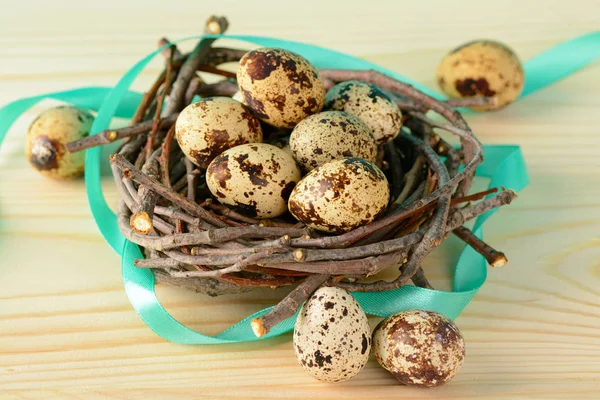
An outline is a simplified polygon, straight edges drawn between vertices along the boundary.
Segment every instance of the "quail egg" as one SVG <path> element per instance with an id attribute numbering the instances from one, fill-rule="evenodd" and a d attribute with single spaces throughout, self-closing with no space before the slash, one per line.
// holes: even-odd
<path id="1" fill-rule="evenodd" d="M 523 89 L 524 83 L 524 71 L 518 58 L 512 50 L 503 44 L 492 40 L 477 40 L 465 44 L 455 49 L 444 57 L 437 68 L 436 75 L 438 86 L 450 97 L 456 98 L 482 96 L 492 97 L 496 100 L 494 105 L 478 107 L 472 107 L 479 110 L 489 110 L 502 108 L 517 99 Z"/>
<path id="2" fill-rule="evenodd" d="M 292 128 L 306 117 L 320 111 L 323 106 L 325 95 L 325 89 L 317 70 L 309 61 L 297 54 L 286 50 L 274 48 L 261 48 L 249 52 L 241 58 L 237 74 L 237 81 L 245 104 L 252 109 L 259 118 L 270 125 L 281 128 Z"/>
<path id="3" fill-rule="evenodd" d="M 55 179 L 71 179 L 81 176 L 84 171 L 85 152 L 71 153 L 67 152 L 66 143 L 80 139 L 89 135 L 94 118 L 89 112 L 72 106 L 60 106 L 42 112 L 32 123 L 28 130 L 26 140 L 26 156 L 30 164 L 43 175 Z"/>
<path id="4" fill-rule="evenodd" d="M 358 303 L 346 290 L 335 287 L 322 287 L 316 291 L 300 310 L 295 326 L 293 337 L 293 345 L 298 361 L 306 372 L 316 379 L 328 382 L 338 382 L 347 380 L 358 374 L 368 361 L 371 345 L 370 329 L 366 315 Z"/>
<path id="5" fill-rule="evenodd" d="M 213 159 L 227 149 L 243 144 L 262 141 L 262 132 L 259 120 L 255 117 L 251 111 L 241 103 L 227 97 L 216 97 L 212 98 L 205 98 L 189 105 L 181 112 L 176 121 L 176 139 L 185 155 L 196 165 L 205 169 Z"/>
<path id="6" fill-rule="evenodd" d="M 271 218 L 284 214 L 287 210 L 287 201 L 294 187 L 301 177 L 301 173 L 291 154 L 273 145 L 262 143 L 241 145 L 227 150 L 215 158 L 207 168 L 206 179 L 209 190 L 216 197 L 218 201 L 247 216 L 259 218 Z"/>
<path id="7" fill-rule="evenodd" d="M 308 173 L 297 185 L 292 192 L 288 204 L 289 210 L 296 219 L 314 229 L 327 232 L 346 232 L 372 222 L 384 212 L 389 201 L 390 193 L 387 180 L 383 172 L 372 163 L 359 158 L 348 158 L 328 162 Z"/>
<path id="8" fill-rule="evenodd" d="M 395 102 L 389 96 L 376 86 L 362 81 L 351 80 L 337 84 L 327 92 L 324 109 L 331 110 L 343 111 L 354 115 L 363 121 L 369 128 L 378 145 L 382 145 L 392 140 L 399 134 L 402 123 L 402 114 Z"/>
<path id="9" fill-rule="evenodd" d="M 382 321 L 375 329 L 373 335 L 373 349 L 375 357 L 381 366 L 387 370 L 403 384 L 417 386 L 428 387 L 439 386 L 448 382 L 457 374 L 463 363 L 465 354 L 465 345 L 462 335 L 454 323 L 443 315 L 435 312 L 420 310 L 412 310 L 396 314 Z"/>
<path id="10" fill-rule="evenodd" d="M 290 136 L 290 147 L 295 159 L 305 170 L 309 171 L 327 162 L 338 159 L 355 157 L 364 159 L 371 162 L 375 162 L 377 153 L 377 146 L 368 126 L 355 116 L 341 111 L 325 111 L 306 118 L 296 125 Z"/>

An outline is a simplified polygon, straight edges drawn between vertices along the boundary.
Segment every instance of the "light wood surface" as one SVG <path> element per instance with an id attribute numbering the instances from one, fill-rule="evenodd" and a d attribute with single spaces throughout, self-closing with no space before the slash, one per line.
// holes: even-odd
<path id="1" fill-rule="evenodd" d="M 468 357 L 458 378 L 444 387 L 424 391 L 402 387 L 372 360 L 355 379 L 339 385 L 320 384 L 304 374 L 293 354 L 290 334 L 260 343 L 215 346 L 185 346 L 168 343 L 148 329 L 131 308 L 120 282 L 120 258 L 103 242 L 90 216 L 82 181 L 61 183 L 46 180 L 30 168 L 23 155 L 24 132 L 35 115 L 53 103 L 40 104 L 17 121 L 0 150 L 0 399 L 117 399 L 276 398 L 299 399 L 322 398 L 551 399 L 599 399 L 600 393 L 600 144 L 599 106 L 600 62 L 500 112 L 468 115 L 468 121 L 485 144 L 515 143 L 522 145 L 533 181 L 513 205 L 501 211 L 487 224 L 486 235 L 491 243 L 508 254 L 509 265 L 489 272 L 489 280 L 456 322 L 465 336 Z M 596 1 L 475 1 L 348 2 L 302 1 L 299 8 L 293 2 L 174 1 L 39 1 L 4 2 L 0 18 L 0 105 L 22 96 L 86 85 L 112 85 L 132 63 L 153 49 L 160 35 L 176 38 L 198 33 L 206 16 L 213 12 L 229 15 L 232 33 L 266 35 L 314 43 L 366 58 L 433 87 L 434 66 L 448 49 L 473 38 L 492 37 L 508 43 L 524 60 L 549 46 L 600 27 L 600 4 Z M 264 291 L 236 297 L 208 298 L 162 286 L 157 291 L 166 308 L 184 324 L 213 335 L 253 311 L 275 303 L 282 292 Z M 426 266 L 436 287 L 449 288 L 449 267 L 454 264 L 461 245 L 454 239 L 428 258 Z M 157 73 L 161 63 L 155 62 L 134 85 L 142 91 Z M 114 205 L 116 192 L 106 176 L 106 195 Z"/>

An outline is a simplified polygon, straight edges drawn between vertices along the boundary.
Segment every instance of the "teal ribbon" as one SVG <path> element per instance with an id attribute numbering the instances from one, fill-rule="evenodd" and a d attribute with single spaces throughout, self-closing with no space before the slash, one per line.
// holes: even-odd
<path id="1" fill-rule="evenodd" d="M 101 153 L 99 148 L 92 148 L 86 152 L 86 189 L 91 210 L 100 232 L 111 247 L 122 254 L 122 271 L 125 290 L 134 308 L 143 321 L 156 333 L 167 340 L 183 344 L 214 344 L 257 340 L 250 327 L 250 320 L 268 312 L 272 307 L 257 312 L 215 336 L 204 335 L 186 327 L 174 319 L 162 306 L 156 297 L 153 274 L 149 270 L 134 268 L 133 259 L 143 257 L 139 247 L 125 239 L 118 230 L 115 214 L 108 207 L 101 191 L 100 178 Z M 440 312 L 451 318 L 457 317 L 485 281 L 487 270 L 485 259 L 469 247 L 464 248 L 455 269 L 453 292 L 445 292 L 406 286 L 396 290 L 379 293 L 353 293 L 365 311 L 372 315 L 386 316 L 408 309 L 427 309 Z M 32 97 L 15 101 L 0 109 L 0 143 L 14 121 L 24 112 L 39 101 L 48 98 L 59 100 L 99 112 L 92 127 L 93 134 L 106 129 L 113 117 L 131 118 L 141 99 L 141 94 L 129 91 L 130 85 L 152 58 L 163 49 L 158 49 L 142 59 L 125 74 L 114 88 L 84 88 Z M 528 95 L 577 71 L 600 57 L 600 32 L 594 32 L 555 46 L 525 63 L 526 83 L 522 96 Z M 246 41 L 260 46 L 285 48 L 303 55 L 319 68 L 373 69 L 409 83 L 437 99 L 444 99 L 444 96 L 405 77 L 366 61 L 341 53 L 308 44 L 254 36 L 232 36 L 226 38 Z M 518 146 L 485 146 L 485 162 L 478 168 L 477 175 L 490 178 L 489 187 L 507 186 L 518 192 L 528 184 L 528 177 L 522 153 Z M 263 339 L 280 335 L 293 329 L 295 316 L 277 325 Z M 485 221 L 493 214 L 493 210 L 476 219 L 473 231 L 478 237 L 482 237 L 482 228 Z M 210 37 L 219 39 L 220 35 L 186 37 L 174 43 Z"/>

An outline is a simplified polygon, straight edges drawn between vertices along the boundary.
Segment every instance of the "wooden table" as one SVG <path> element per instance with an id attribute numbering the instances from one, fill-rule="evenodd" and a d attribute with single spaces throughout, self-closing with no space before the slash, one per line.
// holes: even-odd
<path id="1" fill-rule="evenodd" d="M 182 346 L 163 341 L 143 324 L 128 302 L 121 283 L 119 258 L 102 240 L 88 211 L 83 182 L 51 182 L 30 169 L 23 155 L 24 134 L 33 117 L 53 103 L 42 103 L 23 116 L 10 132 L 0 154 L 0 399 L 270 398 L 305 399 L 313 398 L 560 399 L 600 399 L 600 171 L 598 110 L 600 106 L 600 63 L 595 65 L 500 112 L 470 115 L 467 120 L 485 144 L 521 144 L 533 181 L 514 204 L 498 213 L 487 225 L 486 236 L 493 245 L 505 251 L 511 262 L 504 268 L 490 271 L 488 282 L 457 320 L 468 345 L 468 355 L 460 376 L 444 387 L 424 391 L 402 387 L 372 360 L 354 380 L 336 386 L 319 383 L 304 374 L 295 359 L 289 335 L 258 343 L 217 346 Z M 448 49 L 476 37 L 498 38 L 512 46 L 524 60 L 563 40 L 597 29 L 600 24 L 600 7 L 596 1 L 505 1 L 493 5 L 475 0 L 456 2 L 450 8 L 439 1 L 331 4 L 321 1 L 303 1 L 302 9 L 293 11 L 287 2 L 188 2 L 171 0 L 155 6 L 143 1 L 51 2 L 13 2 L 0 13 L 0 105 L 23 96 L 78 86 L 112 85 L 129 66 L 152 49 L 160 35 L 176 38 L 198 33 L 208 13 L 226 13 L 231 19 L 231 33 L 261 34 L 314 43 L 364 57 L 433 87 L 434 67 Z M 187 325 L 213 335 L 253 311 L 275 303 L 282 293 L 268 290 L 238 297 L 208 298 L 161 286 L 158 294 L 166 308 Z M 426 265 L 435 287 L 448 288 L 449 268 L 454 263 L 461 245 L 455 239 L 431 255 Z M 161 62 L 156 60 L 134 86 L 142 91 L 157 74 Z M 107 174 L 104 185 L 110 203 L 115 205 L 116 193 Z"/>

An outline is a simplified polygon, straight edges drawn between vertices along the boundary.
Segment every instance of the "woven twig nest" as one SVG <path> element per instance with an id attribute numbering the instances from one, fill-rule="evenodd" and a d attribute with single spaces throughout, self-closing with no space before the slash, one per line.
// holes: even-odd
<path id="1" fill-rule="evenodd" d="M 134 261 L 137 268 L 151 268 L 158 281 L 211 295 L 242 292 L 259 287 L 297 286 L 280 304 L 253 325 L 256 334 L 260 336 L 281 320 L 291 315 L 320 284 L 334 285 L 352 291 L 379 291 L 392 290 L 411 282 L 418 286 L 431 288 L 421 267 L 422 259 L 453 232 L 473 246 L 493 264 L 500 265 L 507 261 L 504 256 L 476 238 L 462 224 L 495 207 L 509 203 L 515 196 L 513 191 L 504 189 L 494 196 L 483 199 L 495 190 L 468 195 L 475 171 L 483 158 L 483 148 L 455 106 L 483 104 L 491 100 L 485 98 L 440 102 L 408 85 L 374 71 L 321 70 L 320 75 L 326 86 L 349 80 L 361 80 L 377 86 L 392 95 L 403 114 L 403 127 L 395 139 L 379 148 L 378 166 L 384 171 L 390 185 L 391 197 L 386 213 L 371 223 L 342 234 L 328 234 L 311 230 L 288 215 L 268 220 L 257 220 L 218 203 L 206 188 L 203 172 L 187 160 L 174 139 L 174 125 L 178 113 L 195 96 L 232 95 L 238 90 L 230 75 L 217 68 L 219 64 L 238 60 L 245 53 L 239 50 L 210 48 L 211 40 L 204 40 L 188 55 L 171 56 L 166 68 L 146 95 L 129 127 L 108 131 L 69 145 L 71 151 L 126 138 L 117 153 L 111 156 L 111 164 L 120 197 L 118 217 L 119 227 L 125 237 L 143 248 L 146 258 Z M 191 79 L 197 70 L 224 75 L 228 78 L 216 84 L 207 85 Z M 363 280 L 387 269 L 398 270 L 397 277 L 391 281 Z M 460 147 L 453 148 L 433 130 L 442 130 L 460 138 Z M 425 115 L 431 110 L 446 121 L 436 122 Z M 275 131 L 270 140 L 282 139 L 281 131 Z M 163 109 L 163 101 L 168 96 L 169 100 Z M 157 110 L 164 109 L 161 118 Z"/>

